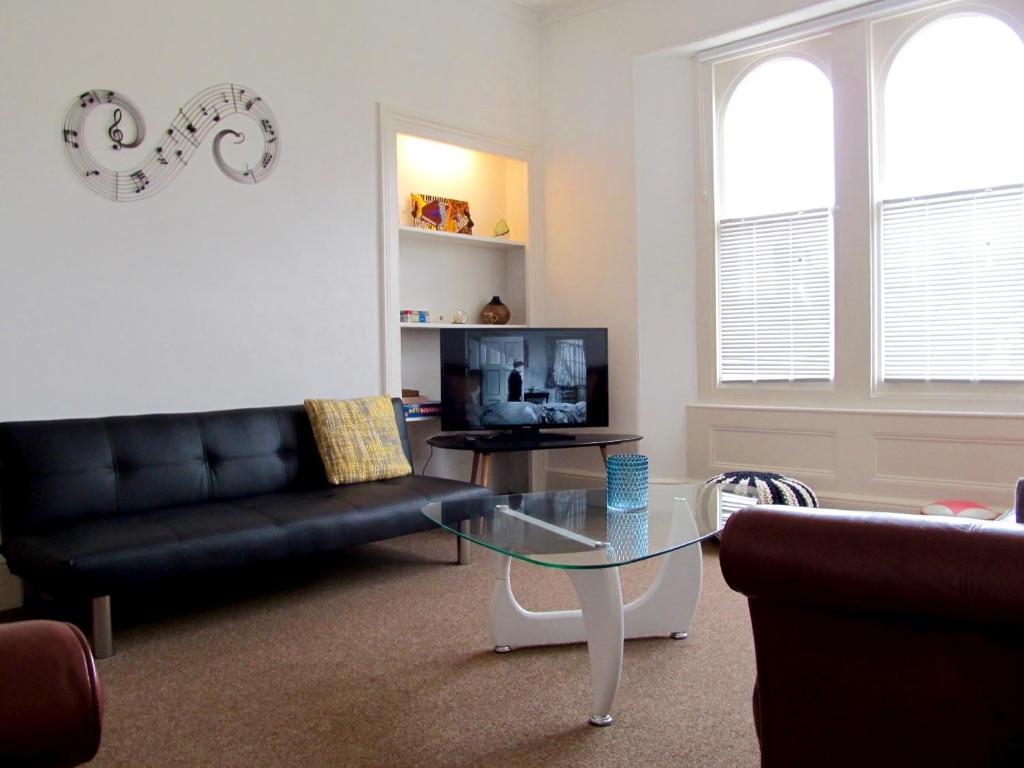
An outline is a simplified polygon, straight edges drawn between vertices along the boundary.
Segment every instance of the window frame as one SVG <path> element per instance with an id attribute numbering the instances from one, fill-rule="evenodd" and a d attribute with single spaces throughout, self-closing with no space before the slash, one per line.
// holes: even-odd
<path id="1" fill-rule="evenodd" d="M 801 59 L 818 69 L 832 87 L 830 32 L 825 31 L 712 61 L 709 68 L 711 87 L 713 148 L 708 159 L 712 184 L 711 224 L 713 249 L 713 324 L 714 328 L 713 379 L 715 391 L 754 392 L 786 391 L 790 390 L 828 392 L 834 389 L 837 361 L 836 229 L 836 183 L 835 100 L 833 87 L 833 199 L 828 209 L 831 218 L 832 262 L 830 294 L 831 348 L 831 374 L 828 379 L 814 378 L 789 380 L 773 379 L 741 381 L 722 381 L 721 376 L 721 315 L 719 223 L 722 219 L 724 187 L 721 137 L 726 111 L 737 88 L 749 74 L 762 65 L 776 59 Z M 725 85 L 719 81 L 727 77 Z"/>
<path id="2" fill-rule="evenodd" d="M 700 403 L 725 407 L 822 409 L 859 414 L 864 411 L 974 415 L 1024 413 L 1024 385 L 1013 383 L 880 382 L 879 219 L 875 197 L 878 175 L 876 101 L 877 63 L 899 41 L 878 33 L 888 21 L 903 36 L 911 26 L 951 13 L 978 12 L 996 16 L 1024 36 L 1024 0 L 990 0 L 984 6 L 961 0 L 880 0 L 870 6 L 847 9 L 765 33 L 710 46 L 694 46 L 697 108 L 694 159 L 696 174 L 696 228 L 697 398 Z M 724 88 L 723 69 L 731 80 L 740 69 L 774 53 L 816 44 L 833 87 L 836 196 L 834 211 L 834 373 L 832 382 L 718 382 L 718 301 L 717 226 L 718 198 L 717 125 Z"/>
<path id="3" fill-rule="evenodd" d="M 1006 24 L 1015 32 L 1024 44 L 1024 22 L 1005 7 L 1010 3 L 997 1 L 984 5 L 963 2 L 941 3 L 899 14 L 887 14 L 868 20 L 869 63 L 872 69 L 872 79 L 868 96 L 871 113 L 871 268 L 872 298 L 871 321 L 871 397 L 879 400 L 916 399 L 931 406 L 940 401 L 947 401 L 959 408 L 972 401 L 984 408 L 1001 405 L 1024 396 L 1024 381 L 930 381 L 920 380 L 884 381 L 883 376 L 882 230 L 881 226 L 882 182 L 884 170 L 885 84 L 894 62 L 907 43 L 918 33 L 935 22 L 960 16 L 987 15 Z"/>

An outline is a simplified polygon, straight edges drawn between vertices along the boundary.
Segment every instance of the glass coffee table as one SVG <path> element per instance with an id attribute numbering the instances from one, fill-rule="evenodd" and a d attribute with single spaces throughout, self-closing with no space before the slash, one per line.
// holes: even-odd
<path id="1" fill-rule="evenodd" d="M 637 511 L 608 510 L 604 489 L 516 494 L 428 504 L 421 511 L 434 522 L 458 536 L 493 551 L 495 582 L 490 604 L 491 633 L 495 651 L 505 653 L 515 647 L 587 642 L 595 702 L 589 723 L 602 727 L 613 723 L 612 706 L 620 679 L 624 638 L 660 636 L 686 639 L 701 591 L 702 565 L 700 542 L 721 531 L 724 518 L 737 509 L 757 504 L 756 491 L 746 486 L 718 485 L 651 485 L 647 508 Z M 564 571 L 573 583 L 581 610 L 534 612 L 523 609 L 513 595 L 510 582 L 511 558 Z M 662 563 L 654 582 L 641 597 L 623 605 L 618 567 L 660 556 Z"/>

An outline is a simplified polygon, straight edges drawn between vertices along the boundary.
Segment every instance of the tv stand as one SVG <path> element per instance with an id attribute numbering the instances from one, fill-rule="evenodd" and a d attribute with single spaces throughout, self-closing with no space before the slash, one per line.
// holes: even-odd
<path id="1" fill-rule="evenodd" d="M 434 435 L 426 441 L 433 447 L 454 450 L 472 451 L 474 455 L 470 481 L 483 486 L 489 486 L 490 459 L 493 454 L 500 453 L 587 447 L 598 447 L 606 462 L 609 446 L 639 441 L 643 436 L 629 434 L 542 432 L 538 429 L 520 429 L 488 435 L 459 434 L 449 435 Z"/>
<path id="2" fill-rule="evenodd" d="M 476 440 L 488 443 L 505 443 L 521 445 L 525 443 L 554 442 L 570 440 L 575 440 L 576 435 L 559 432 L 543 432 L 536 428 L 503 430 L 492 434 L 478 436 Z M 472 434 L 466 436 L 472 439 Z"/>

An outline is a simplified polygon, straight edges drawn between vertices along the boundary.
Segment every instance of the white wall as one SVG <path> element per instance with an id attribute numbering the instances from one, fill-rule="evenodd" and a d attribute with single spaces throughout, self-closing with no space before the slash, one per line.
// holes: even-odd
<path id="1" fill-rule="evenodd" d="M 547 257 L 553 277 L 548 286 L 548 311 L 551 322 L 603 322 L 610 325 L 614 427 L 647 435 L 638 449 L 651 456 L 653 476 L 658 479 L 697 478 L 740 467 L 785 471 L 807 480 L 829 505 L 910 510 L 939 498 L 966 497 L 997 508 L 1010 505 L 1014 481 L 1024 465 L 1020 402 L 982 403 L 950 397 L 876 397 L 870 392 L 869 253 L 869 195 L 865 192 L 839 201 L 839 218 L 849 247 L 838 265 L 840 312 L 838 380 L 827 392 L 808 387 L 717 388 L 714 379 L 714 265 L 710 199 L 702 194 L 712 188 L 700 160 L 700 141 L 709 141 L 707 114 L 700 114 L 692 43 L 718 37 L 722 42 L 858 4 L 854 2 L 689 3 L 632 0 L 563 21 L 545 30 L 544 48 Z M 867 120 L 863 109 L 838 100 L 837 119 L 841 175 L 865 177 Z M 597 459 L 582 452 L 561 452 L 550 459 L 549 483 L 557 488 L 593 482 L 603 475 Z M 866 78 L 866 62 L 846 55 L 839 64 L 848 77 Z M 850 26 L 842 35 L 864 35 Z"/>
<path id="2" fill-rule="evenodd" d="M 693 106 L 696 101 L 695 63 L 688 57 L 655 55 L 637 58 L 634 71 L 635 93 L 637 250 L 638 300 L 637 310 L 639 359 L 638 425 L 645 438 L 639 449 L 650 457 L 652 475 L 664 480 L 686 479 L 687 422 L 684 405 L 697 399 L 696 357 L 698 316 L 695 285 L 696 251 L 694 244 L 694 221 L 697 126 Z"/>
<path id="3" fill-rule="evenodd" d="M 693 306 L 695 257 L 694 212 L 695 68 L 680 57 L 644 57 L 663 49 L 684 45 L 816 5 L 801 0 L 769 0 L 757 3 L 708 0 L 629 0 L 617 4 L 591 3 L 596 10 L 553 23 L 543 31 L 543 96 L 547 283 L 546 320 L 552 324 L 609 326 L 613 429 L 647 435 L 639 450 L 651 455 L 653 476 L 665 479 L 686 477 L 686 405 L 696 394 L 696 312 Z M 554 474 L 584 476 L 602 471 L 596 452 L 564 451 L 550 454 L 549 465 Z"/>
<path id="4" fill-rule="evenodd" d="M 440 0 L 427 12 L 413 0 L 367 3 L 305 0 L 292 6 L 268 0 L 181 0 L 174 2 L 0 0 L 0 110 L 5 140 L 0 151 L 0 205 L 4 234 L 0 295 L 0 419 L 48 418 L 292 403 L 309 396 L 353 396 L 381 391 L 376 103 L 528 145 L 539 142 L 539 33 L 500 9 L 500 5 L 463 0 Z M 167 125 L 179 106 L 205 86 L 228 81 L 244 83 L 260 94 L 276 113 L 283 148 L 280 165 L 264 184 L 244 188 L 221 175 L 204 145 L 166 191 L 139 203 L 112 203 L 91 193 L 74 179 L 58 137 L 64 111 L 71 99 L 86 88 L 109 88 L 127 94 L 144 113 L 152 137 Z"/>
<path id="5" fill-rule="evenodd" d="M 428 10 L 412 0 L 377 3 L 306 0 L 292 5 L 268 0 L 195 0 L 124 2 L 117 0 L 0 0 L 0 123 L 5 127 L 0 156 L 0 214 L 4 237 L 0 266 L 0 419 L 37 419 L 298 403 L 307 396 L 355 396 L 381 392 L 379 197 L 377 103 L 529 146 L 539 142 L 539 31 L 500 6 L 471 0 L 436 0 Z M 65 158 L 59 133 L 65 108 L 78 93 L 94 87 L 119 91 L 138 104 L 154 139 L 186 101 L 206 86 L 229 81 L 247 85 L 262 96 L 276 114 L 283 149 L 278 169 L 264 184 L 244 188 L 221 175 L 204 145 L 169 187 L 145 202 L 115 203 L 97 197 L 76 180 Z M 0 610 L 20 601 L 20 589 L 0 561 Z M 113 153 L 95 146 L 99 159 Z"/>

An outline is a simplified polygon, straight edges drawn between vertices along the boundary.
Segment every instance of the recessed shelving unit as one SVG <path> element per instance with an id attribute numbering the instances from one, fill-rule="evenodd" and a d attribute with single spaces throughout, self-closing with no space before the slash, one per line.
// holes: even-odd
<path id="1" fill-rule="evenodd" d="M 429 399 L 440 399 L 440 329 L 523 329 L 540 322 L 536 316 L 539 258 L 536 204 L 540 197 L 531 168 L 535 155 L 530 149 L 398 113 L 380 107 L 381 153 L 383 304 L 383 373 L 385 390 L 396 397 L 405 389 L 415 389 Z M 413 227 L 411 193 L 467 201 L 474 224 L 471 235 Z M 439 428 L 437 416 L 409 419 L 415 465 L 419 455 L 427 456 L 421 441 Z M 511 324 L 500 326 L 480 324 L 481 309 L 496 295 L 511 311 Z M 429 471 L 467 480 L 470 469 L 459 464 L 467 457 L 435 456 Z M 521 488 L 530 481 L 524 457 L 508 457 L 509 485 Z M 429 311 L 434 323 L 404 323 L 400 321 L 401 310 Z M 492 236 L 498 219 L 505 219 L 510 231 L 502 237 Z M 467 313 L 470 322 L 456 325 L 449 320 L 458 309 Z M 499 471 L 496 483 L 504 484 Z"/>

